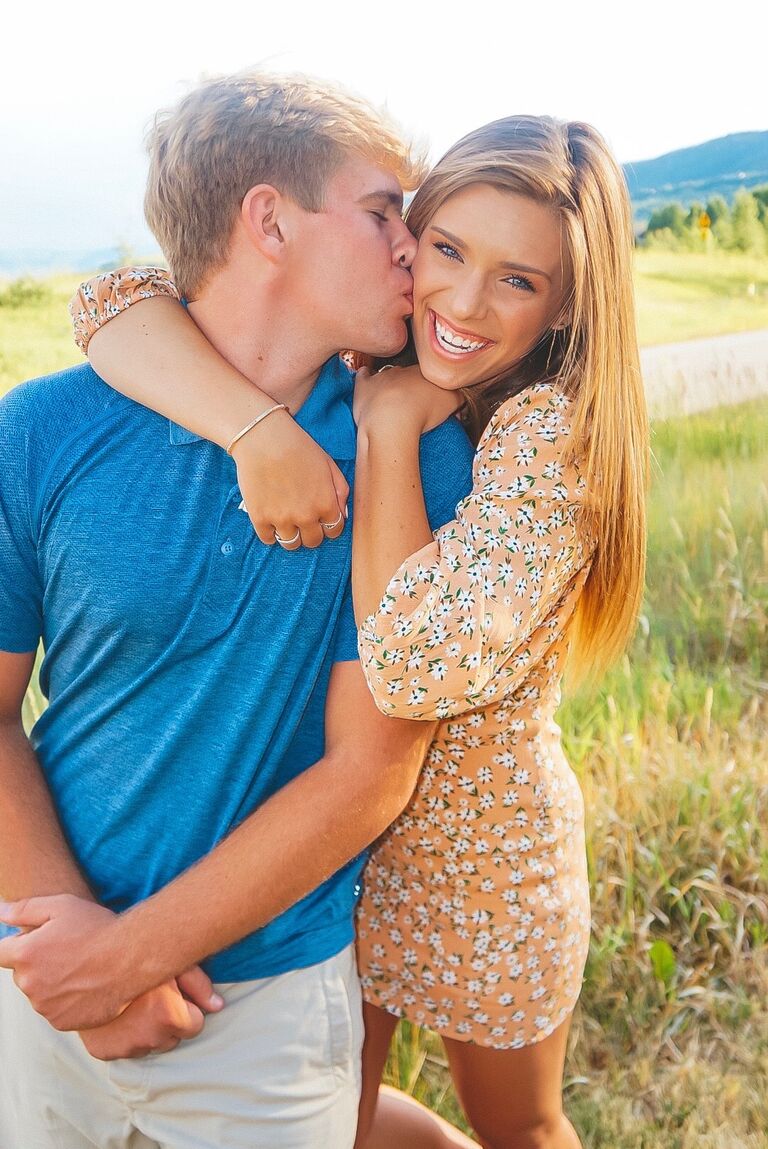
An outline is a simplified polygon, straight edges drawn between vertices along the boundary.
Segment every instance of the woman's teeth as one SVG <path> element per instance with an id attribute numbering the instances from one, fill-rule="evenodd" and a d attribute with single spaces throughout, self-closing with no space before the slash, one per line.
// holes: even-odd
<path id="1" fill-rule="evenodd" d="M 456 333 L 442 323 L 435 316 L 435 331 L 439 344 L 450 352 L 462 354 L 475 351 L 487 345 L 487 341 L 471 340 Z"/>

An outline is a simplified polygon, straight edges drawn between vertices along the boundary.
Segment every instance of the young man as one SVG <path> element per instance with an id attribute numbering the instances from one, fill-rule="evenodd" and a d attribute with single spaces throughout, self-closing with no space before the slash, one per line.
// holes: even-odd
<path id="1" fill-rule="evenodd" d="M 259 541 L 242 511 L 233 462 L 224 451 L 110 390 L 88 366 L 23 385 L 0 402 L 0 824 L 0 891 L 7 900 L 52 895 L 32 904 L 33 931 L 0 941 L 0 964 L 15 969 L 0 979 L 0 1144 L 6 1149 L 293 1147 L 353 1145 L 362 1034 L 351 922 L 365 847 L 400 812 L 414 784 L 432 727 L 381 717 L 358 669 L 350 587 L 350 532 L 327 526 L 328 543 L 292 554 Z M 400 217 L 401 189 L 416 180 L 406 151 L 380 118 L 357 100 L 311 82 L 252 75 L 210 82 L 186 98 L 154 130 L 147 211 L 195 320 L 212 344 L 247 378 L 264 381 L 351 481 L 355 450 L 350 376 L 336 356 L 345 347 L 388 355 L 404 345 L 414 243 Z M 471 447 L 451 420 L 423 439 L 422 474 L 433 527 L 445 522 L 470 487 Z M 40 637 L 46 650 L 40 678 L 50 705 L 26 741 L 19 713 Z M 205 966 L 225 1007 L 195 963 L 213 953 Z M 238 432 L 222 418 L 222 444 Z"/>

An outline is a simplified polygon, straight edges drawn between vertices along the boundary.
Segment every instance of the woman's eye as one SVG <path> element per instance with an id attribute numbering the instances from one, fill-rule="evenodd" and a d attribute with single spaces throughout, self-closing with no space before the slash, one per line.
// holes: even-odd
<path id="1" fill-rule="evenodd" d="M 505 277 L 504 282 L 508 283 L 523 290 L 531 292 L 534 292 L 534 287 L 531 281 L 524 276 L 516 275 Z"/>
<path id="2" fill-rule="evenodd" d="M 433 246 L 442 254 L 449 259 L 461 261 L 461 257 L 458 251 L 454 247 L 447 243 L 443 242 L 435 242 Z"/>
<path id="3" fill-rule="evenodd" d="M 378 211 L 372 211 L 372 215 L 379 220 L 385 223 L 387 222 L 387 218 L 386 214 Z"/>

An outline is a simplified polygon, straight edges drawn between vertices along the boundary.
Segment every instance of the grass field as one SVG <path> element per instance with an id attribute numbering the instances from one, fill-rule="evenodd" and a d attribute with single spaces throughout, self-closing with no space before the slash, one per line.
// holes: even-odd
<path id="1" fill-rule="evenodd" d="M 648 589 L 638 634 L 630 654 L 595 694 L 580 694 L 565 703 L 560 716 L 569 752 L 585 792 L 594 923 L 586 983 L 575 1021 L 566 1088 L 567 1108 L 589 1149 L 768 1149 L 768 400 L 654 425 L 655 464 L 650 504 Z M 0 306 L 3 378 L 18 378 L 55 367 L 57 353 L 76 361 L 66 345 L 66 321 L 55 312 L 68 289 L 57 284 L 45 300 L 11 311 Z M 458 1121 L 439 1042 L 404 1026 L 390 1064 L 389 1078 Z M 656 255 L 639 260 L 639 274 L 664 284 L 676 257 Z M 8 319 L 14 317 L 14 338 L 6 345 Z M 735 270 L 721 278 L 722 289 L 738 277 Z M 704 270 L 695 280 L 700 295 L 707 279 Z M 40 705 L 30 697 L 27 717 Z"/>
<path id="2" fill-rule="evenodd" d="M 752 256 L 729 254 L 680 254 L 638 250 L 635 255 L 638 320 L 641 343 L 647 345 L 672 342 L 720 334 L 768 327 L 768 261 Z"/>

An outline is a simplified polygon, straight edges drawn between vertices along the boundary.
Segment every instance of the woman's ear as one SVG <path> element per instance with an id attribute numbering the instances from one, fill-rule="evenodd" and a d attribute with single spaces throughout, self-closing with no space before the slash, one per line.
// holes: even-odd
<path id="1" fill-rule="evenodd" d="M 261 184 L 250 188 L 242 201 L 240 215 L 248 239 L 269 262 L 275 263 L 282 257 L 284 248 L 284 239 L 281 227 L 281 219 L 283 200 L 280 192 L 271 185 Z"/>
<path id="2" fill-rule="evenodd" d="M 551 324 L 551 331 L 558 332 L 563 330 L 571 325 L 573 321 L 573 312 L 574 308 L 572 295 L 568 300 L 565 301 Z"/>

